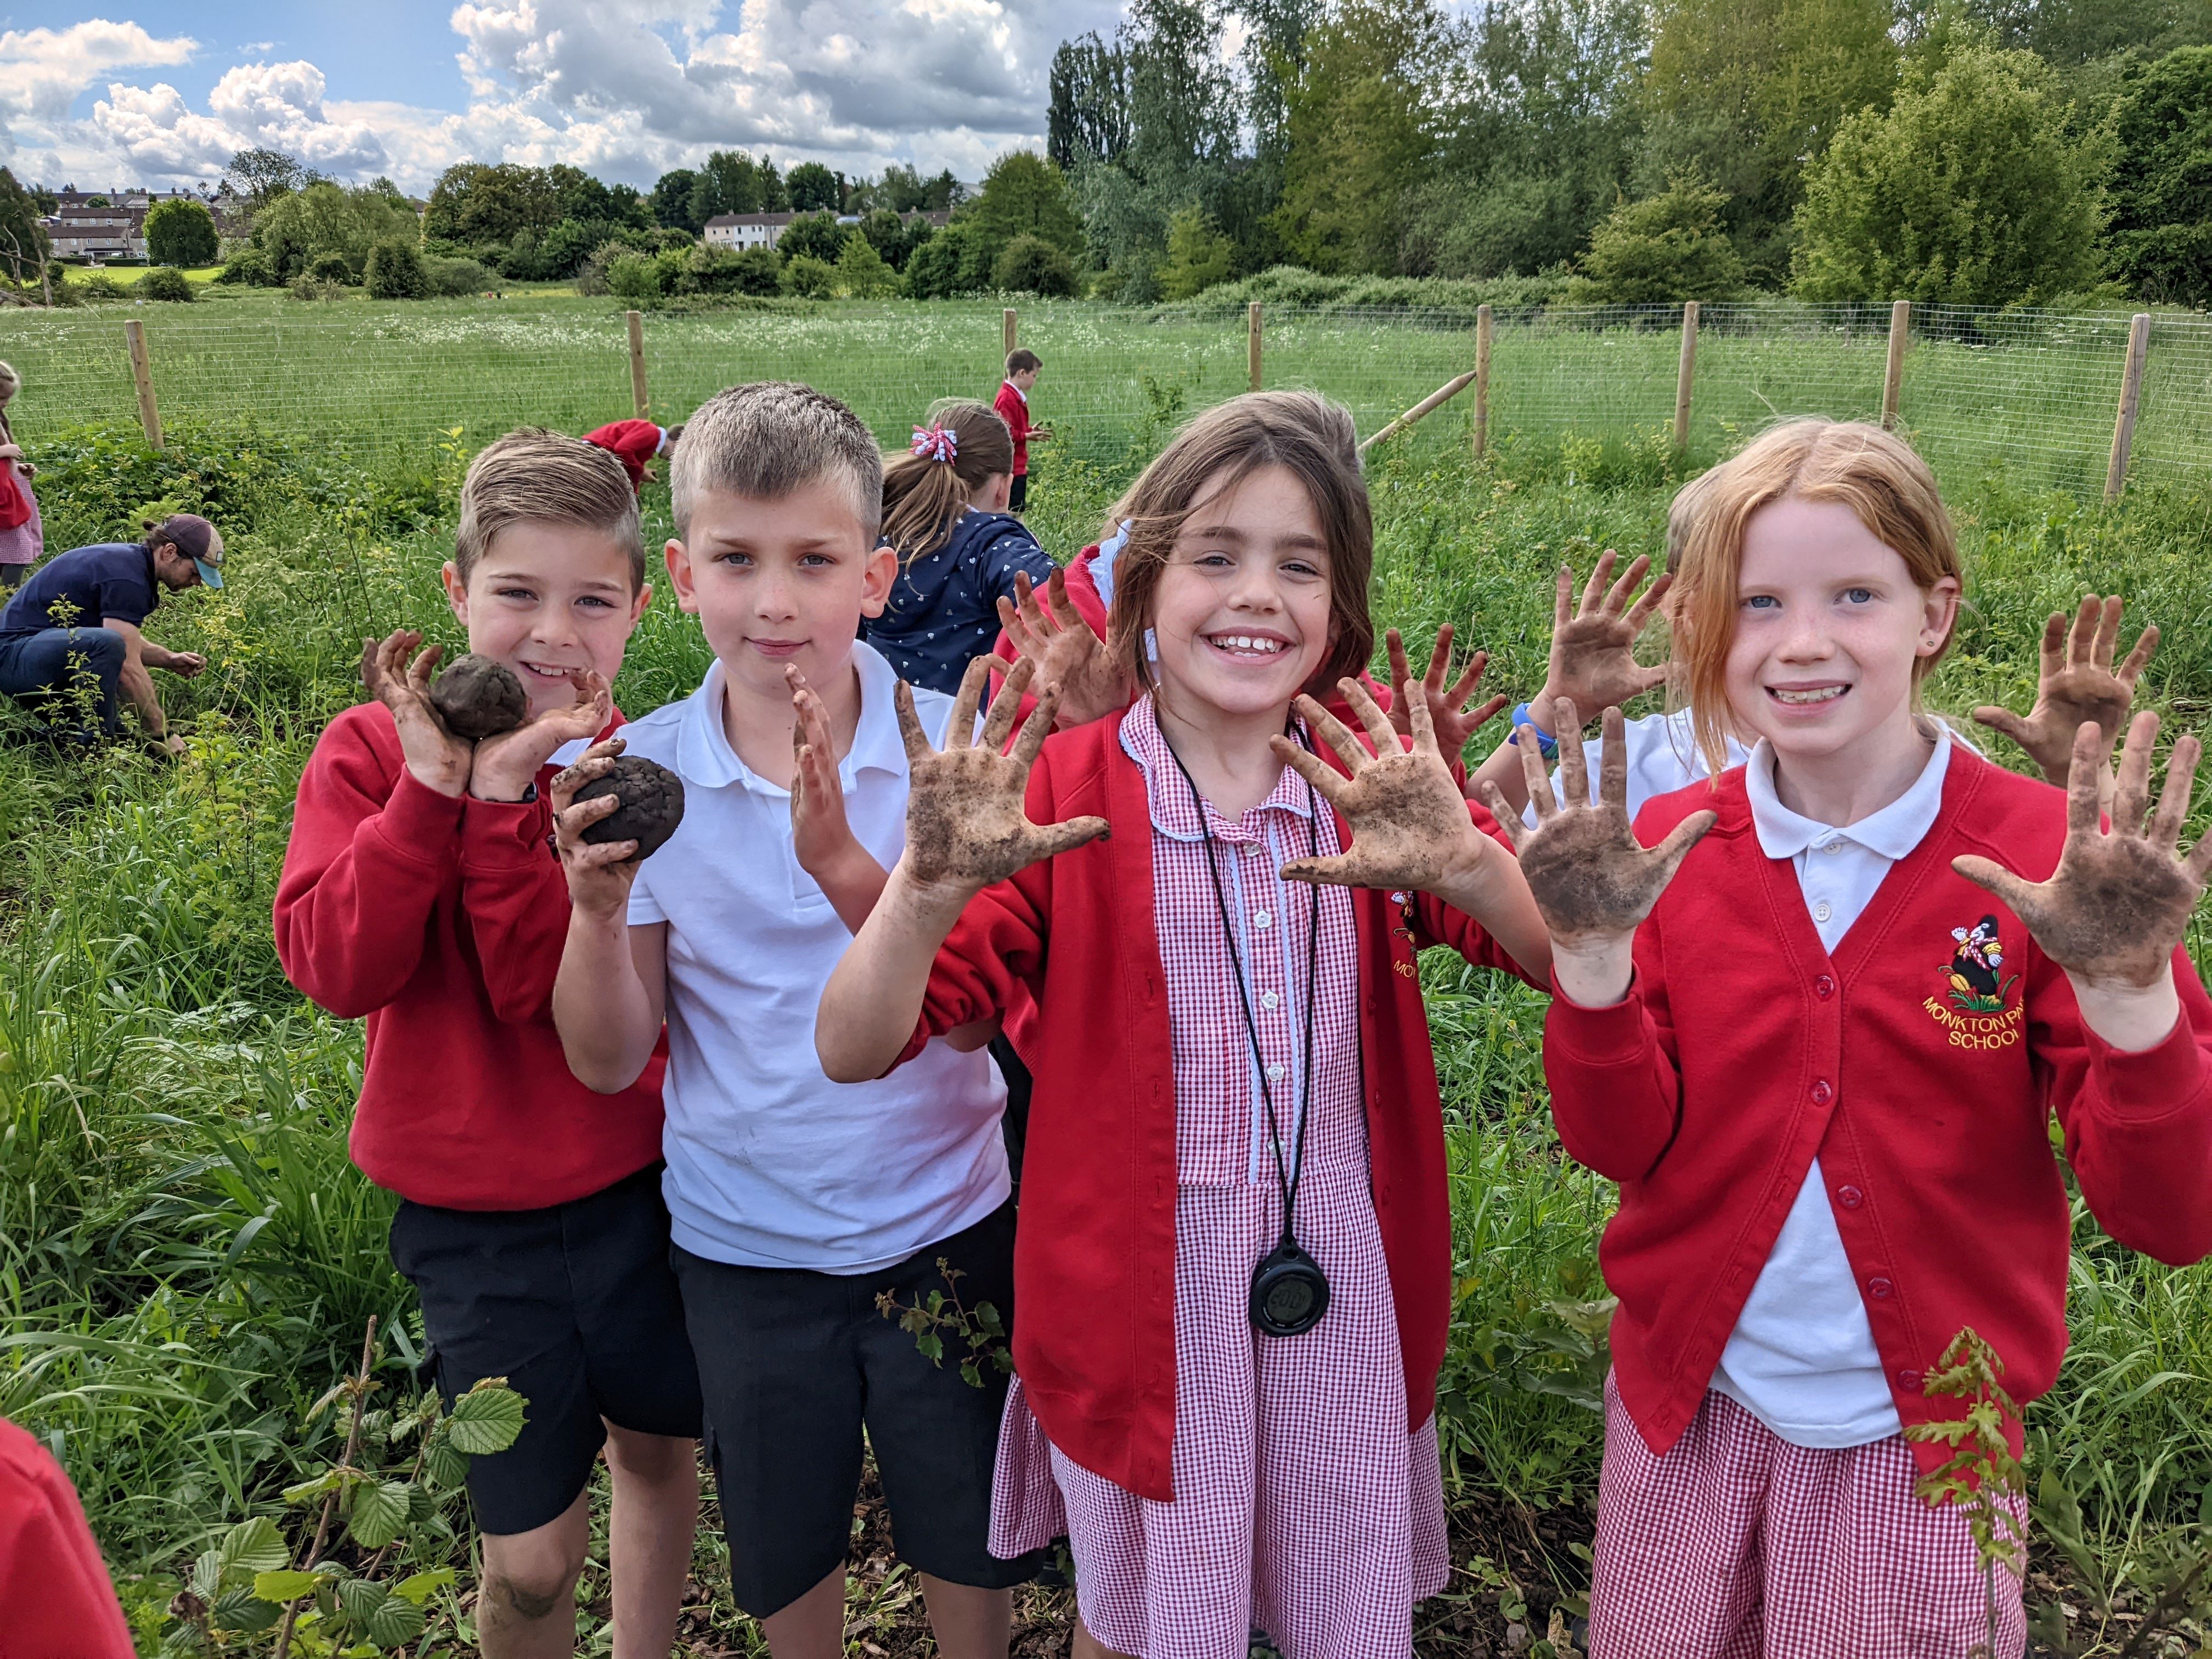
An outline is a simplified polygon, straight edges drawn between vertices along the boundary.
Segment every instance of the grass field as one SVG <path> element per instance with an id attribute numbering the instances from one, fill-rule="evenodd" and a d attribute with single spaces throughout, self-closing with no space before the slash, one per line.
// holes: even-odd
<path id="1" fill-rule="evenodd" d="M 12 416 L 25 431 L 135 414 L 123 316 L 144 320 L 156 397 L 167 419 L 276 418 L 294 434 L 416 455 L 456 426 L 471 443 L 526 421 L 576 431 L 632 413 L 626 327 L 617 302 L 541 289 L 490 301 L 301 302 L 280 291 L 206 289 L 222 300 L 190 307 L 106 304 L 55 313 L 0 314 L 0 350 L 27 388 Z M 1936 310 L 1923 312 L 1904 367 L 1900 419 L 1954 488 L 1994 472 L 2014 485 L 2094 494 L 2102 486 L 2124 364 L 2127 317 Z M 842 396 L 888 441 L 901 437 L 935 398 L 993 393 L 1002 348 L 1000 307 L 979 302 L 777 303 L 762 309 L 654 313 L 644 321 L 649 393 L 655 418 L 675 422 L 719 386 L 759 378 L 799 378 Z M 1074 453 L 1093 465 L 1114 465 L 1153 442 L 1164 422 L 1244 389 L 1249 380 L 1244 313 L 1027 301 L 1019 307 L 1019 338 L 1047 360 L 1036 406 Z M 1680 333 L 1675 313 L 1620 309 L 1501 320 L 1494 352 L 1490 428 L 1494 445 L 1569 454 L 1586 471 L 1667 442 L 1674 408 Z M 1688 452 L 1708 459 L 1780 414 L 1879 415 L 1885 367 L 1886 312 L 1771 304 L 1706 307 L 1697 359 Z M 1474 319 L 1468 315 L 1273 309 L 1263 319 L 1265 383 L 1316 387 L 1346 404 L 1368 434 L 1474 363 Z M 2136 477 L 2181 481 L 2212 465 L 2212 321 L 2161 314 L 2153 325 L 2135 449 Z M 1468 443 L 1474 397 L 1467 393 L 1416 431 L 1429 448 Z"/>
<path id="2" fill-rule="evenodd" d="M 406 623 L 453 638 L 434 580 L 467 449 L 522 414 L 574 426 L 623 412 L 619 324 L 599 301 L 550 312 L 539 309 L 242 307 L 275 343 L 204 364 L 153 325 L 158 374 L 234 395 L 256 427 L 173 416 L 168 453 L 146 452 L 130 422 L 58 431 L 64 418 L 116 411 L 100 397 L 59 407 L 67 359 L 118 331 L 112 310 L 40 319 L 35 358 L 15 318 L 4 351 L 28 383 L 17 429 L 38 461 L 52 546 L 124 534 L 146 502 L 207 507 L 226 527 L 229 585 L 163 607 L 154 636 L 211 659 L 200 681 L 163 688 L 191 750 L 173 767 L 120 751 L 57 763 L 11 708 L 0 712 L 0 1409 L 52 1443 L 77 1481 L 149 1652 L 191 1558 L 232 1522 L 267 1513 L 296 1537 L 307 1522 L 282 1490 L 335 1451 L 336 1427 L 307 1410 L 356 1359 L 372 1314 L 394 1333 L 380 1376 L 400 1386 L 420 1332 L 383 1244 L 391 1202 L 350 1170 L 343 1139 L 360 1071 L 361 1034 L 293 994 L 275 963 L 267 918 L 297 775 L 324 722 L 354 700 L 360 638 Z M 1611 1189 L 1561 1158 L 1545 1115 L 1539 999 L 1432 955 L 1425 969 L 1451 1131 L 1459 1298 L 1443 1407 L 1459 1569 L 1446 1596 L 1424 1610 L 1423 1653 L 1458 1654 L 1581 1586 L 1601 1426 L 1587 1400 L 1604 1363 L 1582 1305 L 1603 1294 L 1594 1257 Z M 1656 553 L 1678 460 L 1647 434 L 1601 428 L 1608 396 L 1657 362 L 1671 404 L 1673 337 L 1626 330 L 1559 343 L 1559 381 L 1603 373 L 1586 427 L 1507 442 L 1480 467 L 1446 424 L 1375 457 L 1378 617 L 1421 636 L 1447 618 L 1492 653 L 1495 685 L 1525 696 L 1540 677 L 1552 568 L 1608 547 Z M 1948 475 L 1972 565 L 1967 620 L 1929 695 L 1939 710 L 2029 699 L 2041 617 L 2094 586 L 2167 629 L 2144 700 L 2194 726 L 2212 708 L 2212 498 L 2203 482 L 2149 481 L 2116 511 L 1959 460 Z M 2082 1215 L 2073 1273 L 2075 1346 L 2058 1389 L 2030 1413 L 2037 1472 L 2079 1494 L 2100 1571 L 2139 1559 L 2169 1527 L 2212 1525 L 2212 1268 L 2164 1270 L 2108 1243 Z M 854 394 L 886 432 L 947 386 L 991 387 L 996 313 L 950 307 L 651 319 L 654 374 L 675 404 L 746 373 L 806 374 Z M 1156 390 L 1123 416 L 1066 416 L 1067 443 L 1039 451 L 1034 522 L 1063 557 L 1092 538 L 1111 497 L 1181 407 L 1235 389 L 1243 337 L 1218 321 L 1159 321 L 1139 357 L 1126 328 L 1073 307 L 1024 318 L 1071 401 L 1087 373 L 1152 375 Z M 708 660 L 695 627 L 659 596 L 643 620 L 617 693 L 633 714 L 689 691 Z M 349 419 L 402 348 L 448 366 L 434 395 L 495 402 L 521 375 L 515 408 L 438 438 L 422 384 L 394 389 L 392 444 Z M 923 1651 L 910 1587 L 860 1549 L 853 1584 L 853 1655 Z M 756 1651 L 757 1632 L 728 1607 L 712 1531 L 702 1532 L 688 1636 L 698 1653 Z M 1316 324 L 1318 344 L 1286 326 L 1280 356 L 1381 387 L 1381 346 Z M 1435 331 L 1376 325 L 1407 388 L 1425 391 L 1463 344 Z M 465 1541 L 421 1547 L 412 1565 L 460 1570 L 435 1602 L 435 1641 L 467 1652 Z M 1041 1656 L 1066 1626 L 1064 1595 L 1026 1594 L 1021 1651 Z M 603 1642 L 605 1574 L 592 1570 L 580 1638 Z M 1839 345 L 1851 377 L 1881 362 L 1879 339 Z M 666 534 L 666 495 L 648 492 L 648 539 Z M 1361 409 L 1363 430 L 1404 396 L 1393 389 Z"/>

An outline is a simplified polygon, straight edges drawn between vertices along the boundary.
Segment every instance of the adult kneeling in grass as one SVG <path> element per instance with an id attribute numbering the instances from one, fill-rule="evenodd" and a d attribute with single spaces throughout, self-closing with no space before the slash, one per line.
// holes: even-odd
<path id="1" fill-rule="evenodd" d="M 222 586 L 222 536 L 205 518 L 180 513 L 148 527 L 143 541 L 84 546 L 55 556 L 24 583 L 0 614 L 0 690 L 35 710 L 72 709 L 56 723 L 88 743 L 99 732 L 112 737 L 121 731 L 118 692 L 137 708 L 151 739 L 173 754 L 182 752 L 182 739 L 172 736 L 149 670 L 158 667 L 190 679 L 207 665 L 199 653 L 169 651 L 145 637 L 141 627 L 160 602 L 163 589 L 180 592 L 196 586 Z"/>

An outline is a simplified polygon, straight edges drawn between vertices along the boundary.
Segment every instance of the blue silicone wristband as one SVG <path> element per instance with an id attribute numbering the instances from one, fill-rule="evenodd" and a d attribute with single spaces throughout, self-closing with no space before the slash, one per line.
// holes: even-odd
<path id="1" fill-rule="evenodd" d="M 1546 760 L 1556 757 L 1559 749 L 1557 739 L 1546 732 L 1533 721 L 1530 712 L 1531 705 L 1524 701 L 1511 710 L 1510 720 L 1512 730 L 1509 741 L 1517 744 L 1519 733 L 1525 727 L 1536 734 L 1540 753 Z"/>

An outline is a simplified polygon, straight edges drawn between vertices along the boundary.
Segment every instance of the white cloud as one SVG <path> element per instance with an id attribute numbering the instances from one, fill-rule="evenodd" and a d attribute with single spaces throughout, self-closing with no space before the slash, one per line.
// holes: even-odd
<path id="1" fill-rule="evenodd" d="M 468 103 L 451 112 L 392 101 L 327 98 L 324 73 L 310 61 L 233 64 L 197 111 L 166 81 L 136 86 L 122 72 L 186 62 L 200 49 L 191 39 L 156 40 L 136 24 L 101 22 L 0 34 L 0 159 L 19 153 L 18 171 L 52 181 L 115 173 L 152 182 L 210 178 L 234 149 L 258 144 L 285 149 L 343 179 L 389 173 L 406 186 L 425 190 L 442 167 L 461 159 L 570 163 L 641 185 L 718 147 L 771 151 L 783 165 L 813 158 L 857 173 L 899 161 L 975 178 L 999 152 L 1042 143 L 1049 56 L 1062 37 L 1116 21 L 1122 0 L 465 0 L 449 15 Z M 70 115 L 78 97 L 106 83 L 88 118 Z"/>

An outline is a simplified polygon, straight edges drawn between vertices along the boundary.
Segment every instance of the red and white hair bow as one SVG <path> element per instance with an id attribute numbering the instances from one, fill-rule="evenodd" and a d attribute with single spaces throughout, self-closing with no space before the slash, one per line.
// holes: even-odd
<path id="1" fill-rule="evenodd" d="M 912 453 L 950 465 L 956 461 L 957 451 L 957 437 L 953 429 L 941 426 L 913 428 Z"/>

